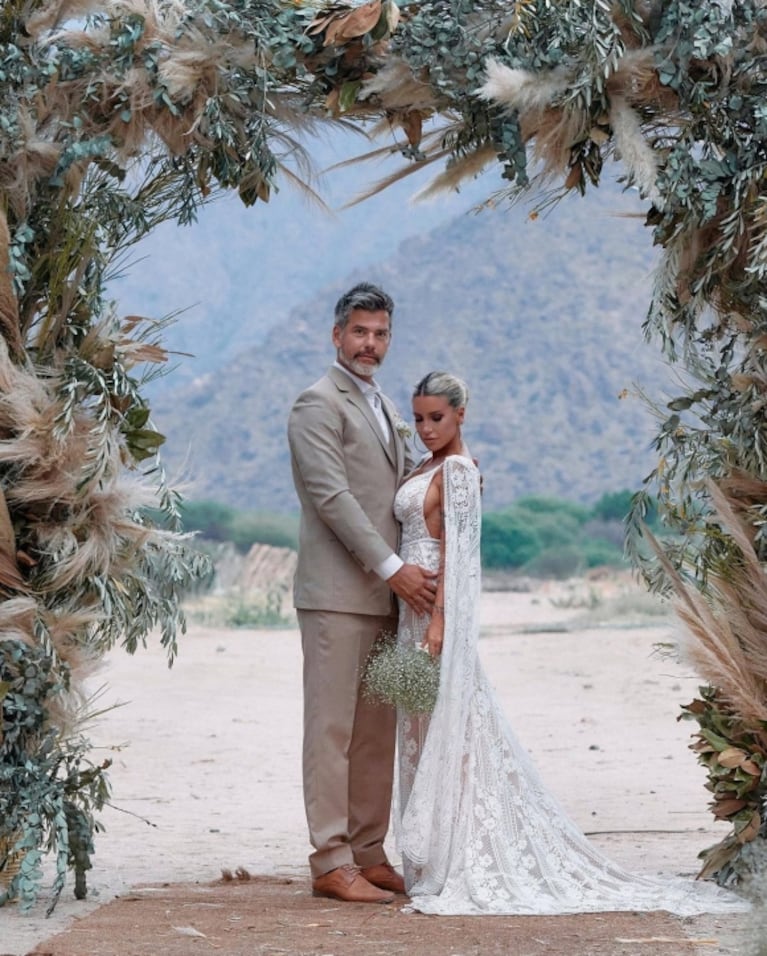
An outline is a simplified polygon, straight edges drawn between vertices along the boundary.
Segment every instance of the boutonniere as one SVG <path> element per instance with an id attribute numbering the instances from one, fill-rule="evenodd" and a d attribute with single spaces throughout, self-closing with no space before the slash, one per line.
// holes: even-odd
<path id="1" fill-rule="evenodd" d="M 394 420 L 394 427 L 398 434 L 404 439 L 412 437 L 412 430 L 404 420 L 398 417 Z"/>

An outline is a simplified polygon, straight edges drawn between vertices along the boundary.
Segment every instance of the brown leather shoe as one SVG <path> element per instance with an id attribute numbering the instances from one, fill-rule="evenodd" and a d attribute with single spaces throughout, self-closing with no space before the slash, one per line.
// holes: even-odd
<path id="1" fill-rule="evenodd" d="M 358 867 L 348 864 L 332 870 L 313 880 L 313 896 L 327 897 L 349 902 L 382 903 L 391 903 L 394 898 L 392 892 L 386 892 L 374 885 L 365 878 Z"/>
<path id="2" fill-rule="evenodd" d="M 367 881 L 380 888 L 399 894 L 405 894 L 406 890 L 403 877 L 388 863 L 383 863 L 361 869 L 361 874 Z"/>

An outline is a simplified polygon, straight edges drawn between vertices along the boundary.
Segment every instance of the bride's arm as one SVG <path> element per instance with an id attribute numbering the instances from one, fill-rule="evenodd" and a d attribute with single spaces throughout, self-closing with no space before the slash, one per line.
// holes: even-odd
<path id="1" fill-rule="evenodd" d="M 480 557 L 479 545 L 481 524 L 480 485 L 476 466 L 463 456 L 449 456 L 433 480 L 425 501 L 426 522 L 429 533 L 440 541 L 440 558 L 435 603 L 423 643 L 433 656 L 439 655 L 443 648 L 446 622 L 445 615 L 450 614 L 448 637 L 451 642 L 458 622 L 453 617 L 456 613 L 457 593 L 474 578 L 479 581 Z M 432 503 L 428 501 L 428 494 L 433 494 Z"/>
<path id="2" fill-rule="evenodd" d="M 429 624 L 423 641 L 423 645 L 433 657 L 439 656 L 442 650 L 444 634 L 445 595 L 444 590 L 445 544 L 445 531 L 443 503 L 443 484 L 440 473 L 431 484 L 438 488 L 439 495 L 438 504 L 438 512 L 441 526 L 439 535 L 440 545 L 440 556 L 436 595 Z"/>

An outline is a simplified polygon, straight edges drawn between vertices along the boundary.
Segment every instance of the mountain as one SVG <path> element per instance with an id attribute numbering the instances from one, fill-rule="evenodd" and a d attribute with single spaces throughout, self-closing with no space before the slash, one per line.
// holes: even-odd
<path id="1" fill-rule="evenodd" d="M 393 342 L 379 380 L 408 419 L 410 389 L 429 369 L 444 368 L 464 377 L 471 392 L 464 435 L 484 474 L 485 507 L 499 509 L 523 495 L 542 493 L 589 503 L 607 491 L 637 487 L 656 461 L 650 447 L 655 421 L 635 392 L 635 384 L 658 399 L 670 389 L 671 375 L 655 346 L 644 343 L 641 328 L 650 294 L 655 256 L 637 198 L 607 184 L 586 197 L 569 197 L 544 215 L 533 217 L 524 206 L 488 208 L 477 214 L 462 214 L 423 234 L 411 236 L 390 257 L 348 271 L 340 253 L 334 281 L 301 298 L 255 347 L 243 348 L 232 361 L 195 377 L 194 381 L 156 396 L 154 422 L 169 437 L 166 458 L 170 473 L 188 478 L 187 495 L 194 499 L 210 498 L 251 510 L 294 511 L 297 507 L 291 481 L 285 434 L 286 417 L 297 392 L 318 378 L 334 357 L 330 339 L 333 305 L 340 294 L 361 278 L 377 282 L 394 296 Z M 281 272 L 270 280 L 281 284 Z"/>
<path id="2" fill-rule="evenodd" d="M 492 173 L 466 184 L 461 192 L 442 196 L 438 201 L 412 203 L 410 197 L 435 174 L 423 169 L 359 205 L 342 208 L 375 181 L 408 164 L 398 153 L 332 170 L 341 159 L 370 151 L 372 145 L 360 136 L 340 130 L 329 139 L 314 138 L 305 144 L 314 161 L 315 173 L 306 180 L 324 197 L 325 209 L 282 177 L 280 187 L 270 201 L 246 208 L 236 195 L 226 194 L 200 208 L 196 222 L 183 226 L 165 221 L 134 247 L 121 273 L 109 283 L 108 294 L 117 301 L 120 313 L 160 317 L 181 313 L 164 335 L 167 347 L 178 354 L 172 374 L 150 384 L 152 396 L 172 390 L 236 358 L 242 349 L 261 344 L 272 327 L 284 320 L 295 306 L 351 270 L 367 268 L 395 254 L 402 240 L 440 226 L 484 199 L 498 184 Z"/>

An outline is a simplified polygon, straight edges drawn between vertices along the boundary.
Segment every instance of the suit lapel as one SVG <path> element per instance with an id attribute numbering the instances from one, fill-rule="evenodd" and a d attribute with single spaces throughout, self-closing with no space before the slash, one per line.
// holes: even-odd
<path id="1" fill-rule="evenodd" d="M 329 370 L 329 375 L 339 390 L 344 393 L 348 401 L 352 403 L 365 418 L 392 465 L 399 468 L 399 460 L 395 458 L 394 449 L 397 445 L 393 428 L 391 424 L 392 417 L 388 405 L 388 401 L 384 396 L 382 402 L 389 424 L 392 441 L 388 443 L 384 438 L 374 413 L 367 400 L 355 383 L 346 374 L 331 366 Z M 399 455 L 399 448 L 396 453 Z"/>
<path id="2" fill-rule="evenodd" d="M 395 429 L 394 424 L 398 419 L 395 408 L 391 402 L 387 397 L 382 395 L 382 404 L 389 424 L 390 438 L 390 443 L 394 451 L 398 477 L 401 478 L 404 473 L 404 443 L 403 438 Z"/>

